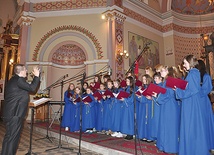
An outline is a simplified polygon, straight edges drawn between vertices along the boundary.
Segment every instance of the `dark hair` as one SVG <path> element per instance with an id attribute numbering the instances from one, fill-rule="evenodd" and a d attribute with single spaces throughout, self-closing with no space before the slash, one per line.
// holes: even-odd
<path id="1" fill-rule="evenodd" d="M 101 79 L 100 75 L 95 75 L 94 78 L 94 83 L 95 81 L 95 77 L 99 78 L 98 79 L 98 81 L 96 82 L 101 83 Z"/>
<path id="2" fill-rule="evenodd" d="M 198 65 L 196 65 L 196 68 L 200 71 L 201 81 L 201 86 L 203 83 L 203 78 L 206 72 L 206 67 L 204 61 L 200 60 L 198 60 Z"/>
<path id="3" fill-rule="evenodd" d="M 144 74 L 142 77 L 142 78 L 145 77 L 147 82 L 147 86 L 148 85 L 153 82 L 153 80 L 151 76 L 147 74 Z"/>
<path id="4" fill-rule="evenodd" d="M 163 81 L 163 78 L 160 73 L 161 72 L 156 72 L 153 76 L 153 78 L 158 77 L 162 79 Z"/>
<path id="5" fill-rule="evenodd" d="M 192 68 L 196 67 L 196 65 L 198 65 L 197 57 L 196 59 L 194 55 L 187 55 L 184 59 L 189 63 L 191 69 Z"/>
<path id="6" fill-rule="evenodd" d="M 134 78 L 131 76 L 129 76 L 124 79 L 128 79 L 130 82 L 130 94 L 132 94 L 134 90 L 134 85 L 133 87 L 134 82 Z"/>
<path id="7" fill-rule="evenodd" d="M 20 72 L 24 70 L 25 65 L 23 64 L 16 64 L 14 67 L 14 72 L 15 74 L 19 74 Z"/>
<path id="8" fill-rule="evenodd" d="M 103 78 L 110 79 L 111 79 L 110 75 L 107 74 L 103 76 Z"/>
<path id="9" fill-rule="evenodd" d="M 83 86 L 82 89 L 82 94 L 85 94 L 86 92 L 86 88 L 85 90 Z M 89 86 L 88 82 L 84 82 L 83 85 L 86 84 L 88 86 L 85 88 L 89 87 Z"/>
<path id="10" fill-rule="evenodd" d="M 169 67 L 168 70 L 168 76 L 176 78 L 182 78 L 182 76 L 177 67 L 173 66 L 171 67 Z"/>

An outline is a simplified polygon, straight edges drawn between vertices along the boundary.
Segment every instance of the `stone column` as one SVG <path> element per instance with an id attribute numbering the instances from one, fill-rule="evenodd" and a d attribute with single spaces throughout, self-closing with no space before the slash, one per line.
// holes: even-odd
<path id="1" fill-rule="evenodd" d="M 30 27 L 32 23 L 35 19 L 35 18 L 28 16 L 23 16 L 23 15 L 19 18 L 18 23 L 20 26 L 20 30 L 19 41 L 17 57 L 17 63 L 20 63 L 25 64 L 27 58 L 26 57 L 27 53 L 29 49 L 30 43 L 30 31 L 31 27 Z"/>
<path id="2" fill-rule="evenodd" d="M 107 51 L 107 56 L 109 60 L 109 65 L 112 69 L 113 65 L 114 60 L 113 59 L 112 60 L 113 56 L 114 51 L 113 53 L 114 42 L 112 34 L 113 33 L 112 30 L 112 14 L 108 13 L 107 15 L 106 13 L 107 23 L 107 49 L 108 53 Z"/>

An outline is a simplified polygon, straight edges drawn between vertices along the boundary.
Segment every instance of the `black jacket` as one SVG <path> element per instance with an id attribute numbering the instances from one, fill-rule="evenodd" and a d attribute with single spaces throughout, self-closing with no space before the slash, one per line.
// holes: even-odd
<path id="1" fill-rule="evenodd" d="M 28 110 L 29 97 L 29 93 L 31 92 L 35 92 L 39 84 L 40 80 L 40 78 L 35 76 L 31 84 L 27 83 L 25 78 L 21 77 L 17 76 L 19 75 L 14 75 L 8 82 L 5 89 L 3 111 L 3 119 L 9 119 L 14 116 L 17 116 L 23 118 L 26 116 L 27 108 Z"/>

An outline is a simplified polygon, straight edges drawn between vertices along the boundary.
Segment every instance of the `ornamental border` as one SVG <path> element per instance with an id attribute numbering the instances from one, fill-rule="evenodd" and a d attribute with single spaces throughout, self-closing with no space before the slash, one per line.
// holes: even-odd
<path id="1" fill-rule="evenodd" d="M 48 38 L 54 34 L 62 31 L 69 30 L 77 31 L 82 33 L 88 37 L 90 38 L 94 45 L 97 51 L 97 53 L 98 59 L 102 59 L 103 57 L 103 53 L 102 48 L 97 38 L 88 30 L 80 26 L 72 25 L 62 25 L 64 26 L 60 26 L 55 28 L 51 30 L 43 36 L 37 44 L 34 50 L 33 56 L 32 59 L 33 61 L 37 61 L 38 56 L 40 48 L 41 48 L 43 44 Z"/>

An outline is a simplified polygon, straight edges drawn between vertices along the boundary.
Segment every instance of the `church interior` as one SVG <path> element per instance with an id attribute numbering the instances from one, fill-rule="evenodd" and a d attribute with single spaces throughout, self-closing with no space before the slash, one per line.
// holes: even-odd
<path id="1" fill-rule="evenodd" d="M 77 154 L 79 148 L 78 133 L 67 133 L 57 125 L 61 120 L 60 109 L 62 113 L 63 107 L 62 102 L 64 102 L 63 95 L 71 82 L 80 87 L 82 78 L 87 77 L 89 83 L 96 74 L 110 74 L 112 79 L 124 79 L 127 72 L 131 70 L 135 61 L 139 58 L 137 74 L 140 77 L 145 74 L 145 69 L 148 65 L 153 68 L 160 63 L 166 66 L 177 66 L 181 65 L 184 57 L 189 54 L 193 54 L 198 59 L 203 60 L 206 64 L 206 70 L 214 80 L 214 0 L 0 0 L 0 73 L 1 77 L 0 82 L 1 90 L 0 94 L 1 102 L 0 110 L 1 117 L 4 104 L 4 89 L 8 81 L 13 75 L 14 64 L 24 64 L 29 72 L 27 78 L 28 83 L 32 82 L 33 77 L 30 72 L 35 65 L 39 66 L 41 73 L 41 83 L 36 94 L 29 95 L 31 100 L 46 97 L 51 98 L 52 104 L 49 105 L 45 104 L 35 108 L 34 122 L 39 122 L 41 126 L 34 124 L 32 150 L 40 154 L 49 154 L 43 150 L 56 146 L 60 143 L 60 149 L 62 140 L 62 144 L 75 149 L 72 150 L 61 151 L 52 152 L 52 154 Z M 93 141 L 93 136 L 82 135 L 82 154 L 114 154 L 121 155 L 136 154 L 135 147 L 136 143 L 133 140 L 129 146 L 128 141 L 125 146 L 122 146 L 123 141 L 116 143 L 118 139 L 106 139 L 109 143 L 107 144 Z M 31 108 L 29 108 L 24 129 L 24 135 L 22 135 L 17 154 L 27 153 L 29 146 L 29 138 L 32 118 L 32 113 Z M 138 151 L 137 154 L 168 154 L 160 151 L 151 144 L 142 143 L 143 151 Z M 48 130 L 55 139 L 56 145 L 49 140 L 33 141 L 37 138 L 46 134 L 46 121 L 47 116 L 51 118 L 49 122 Z M 214 97 L 212 91 L 210 95 L 211 102 L 214 102 Z M 149 152 L 143 147 L 149 147 L 155 150 Z M 62 130 L 62 138 L 57 134 L 58 130 Z M 104 139 L 101 134 L 97 136 L 99 140 Z M 4 129 L 2 129 L 0 135 L 4 135 Z M 4 127 L 2 122 L 0 128 Z M 110 141 L 113 145 L 110 146 Z"/>

